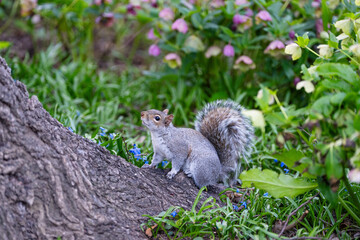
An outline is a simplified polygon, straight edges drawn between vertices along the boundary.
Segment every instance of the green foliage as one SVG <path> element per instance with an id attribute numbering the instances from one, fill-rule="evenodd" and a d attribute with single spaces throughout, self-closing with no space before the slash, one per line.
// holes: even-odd
<path id="1" fill-rule="evenodd" d="M 273 197 L 279 198 L 287 196 L 292 197 L 302 194 L 313 189 L 317 187 L 317 184 L 306 181 L 308 180 L 298 178 L 294 178 L 288 175 L 281 173 L 279 174 L 271 170 L 267 169 L 262 171 L 259 169 L 251 169 L 241 173 L 240 178 L 242 181 L 242 187 L 251 187 L 252 185 L 256 187 L 264 190 L 270 193 Z"/>

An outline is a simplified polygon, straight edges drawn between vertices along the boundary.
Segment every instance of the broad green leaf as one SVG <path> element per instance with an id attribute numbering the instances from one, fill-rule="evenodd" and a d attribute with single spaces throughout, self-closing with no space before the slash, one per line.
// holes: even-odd
<path id="1" fill-rule="evenodd" d="M 191 15 L 191 20 L 192 24 L 195 28 L 202 29 L 202 19 L 200 13 L 195 13 Z"/>
<path id="2" fill-rule="evenodd" d="M 312 106 L 311 109 L 319 113 L 322 113 L 325 117 L 329 116 L 333 109 L 333 106 L 330 104 L 329 103 L 332 96 L 323 96 L 315 101 Z"/>
<path id="3" fill-rule="evenodd" d="M 328 179 L 333 178 L 340 179 L 342 176 L 342 166 L 340 162 L 340 156 L 338 151 L 332 146 L 331 146 L 327 155 L 326 154 L 325 165 L 327 177 L 330 178 Z"/>
<path id="4" fill-rule="evenodd" d="M 288 122 L 285 118 L 283 114 L 279 112 L 271 112 L 267 114 L 266 115 L 266 121 L 270 123 L 278 126 L 282 126 L 288 123 Z"/>
<path id="5" fill-rule="evenodd" d="M 291 150 L 276 154 L 273 155 L 273 157 L 286 164 L 290 169 L 295 170 L 301 173 L 302 173 L 303 176 L 306 177 L 314 178 L 314 176 L 305 171 L 303 174 L 303 171 L 309 167 L 309 164 L 305 163 L 301 163 L 300 160 L 306 156 L 302 153 L 302 152 L 295 149 L 291 149 Z"/>
<path id="6" fill-rule="evenodd" d="M 228 28 L 223 26 L 220 26 L 221 30 L 228 36 L 231 38 L 235 37 L 234 36 L 234 33 Z"/>
<path id="7" fill-rule="evenodd" d="M 306 192 L 311 190 L 317 187 L 317 183 L 310 182 L 303 178 L 295 178 L 289 175 L 286 175 L 282 173 L 280 175 L 272 170 L 266 169 L 262 171 L 259 169 L 252 169 L 241 173 L 240 178 L 242 181 L 242 187 L 251 187 L 253 183 L 255 187 L 266 191 L 276 198 L 286 197 L 295 197 Z"/>
<path id="8" fill-rule="evenodd" d="M 324 76 L 330 77 L 334 75 L 343 79 L 350 83 L 358 89 L 360 85 L 360 78 L 358 75 L 349 65 L 336 63 L 323 63 L 325 64 L 320 64 L 317 69 L 318 74 Z"/>
<path id="9" fill-rule="evenodd" d="M 353 124 L 354 128 L 358 131 L 360 131 L 360 115 L 356 115 L 354 118 Z"/>
<path id="10" fill-rule="evenodd" d="M 0 50 L 8 48 L 11 44 L 10 42 L 4 41 L 0 41 Z"/>
<path id="11" fill-rule="evenodd" d="M 342 92 L 340 92 L 335 94 L 331 97 L 330 101 L 332 104 L 337 105 L 341 104 L 345 98 L 346 97 L 346 93 Z"/>

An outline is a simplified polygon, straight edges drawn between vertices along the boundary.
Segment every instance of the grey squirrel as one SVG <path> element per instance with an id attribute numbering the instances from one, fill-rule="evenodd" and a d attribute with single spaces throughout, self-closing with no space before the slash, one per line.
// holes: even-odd
<path id="1" fill-rule="evenodd" d="M 142 167 L 154 167 L 165 159 L 172 161 L 172 169 L 166 176 L 171 179 L 181 170 L 188 176 L 193 178 L 196 185 L 200 188 L 203 186 L 213 185 L 220 181 L 226 185 L 232 186 L 236 182 L 240 173 L 241 163 L 240 157 L 248 159 L 251 153 L 253 146 L 253 142 L 254 130 L 249 119 L 245 117 L 242 113 L 243 108 L 238 104 L 230 100 L 218 100 L 208 104 L 196 115 L 195 130 L 188 128 L 177 128 L 173 126 L 172 121 L 174 116 L 168 113 L 167 108 L 163 111 L 155 110 L 150 110 L 141 112 L 141 118 L 143 125 L 150 129 L 154 153 L 153 159 L 151 165 L 145 165 Z"/>

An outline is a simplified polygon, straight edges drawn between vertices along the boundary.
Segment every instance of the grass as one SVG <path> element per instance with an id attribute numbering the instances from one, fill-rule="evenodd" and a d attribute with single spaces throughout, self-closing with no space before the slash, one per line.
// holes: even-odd
<path id="1" fill-rule="evenodd" d="M 32 59 L 28 57 L 23 60 L 6 58 L 13 71 L 13 79 L 19 79 L 26 84 L 30 95 L 36 94 L 49 113 L 78 134 L 85 136 L 105 147 L 114 154 L 121 156 L 130 162 L 139 167 L 147 160 L 151 160 L 152 151 L 149 134 L 140 128 L 139 112 L 144 109 L 161 107 L 159 99 L 150 94 L 153 82 L 148 81 L 137 68 L 129 68 L 118 75 L 110 71 L 102 71 L 97 69 L 96 65 L 89 61 L 74 61 L 64 56 L 60 45 L 54 45 L 36 55 Z M 286 221 L 288 215 L 318 192 L 312 191 L 292 199 L 288 198 L 277 199 L 270 196 L 264 196 L 265 192 L 256 189 L 240 190 L 238 194 L 235 189 L 228 189 L 225 195 L 233 198 L 222 197 L 223 203 L 216 202 L 214 198 L 209 198 L 198 208 L 201 189 L 192 209 L 188 210 L 174 206 L 156 216 L 147 216 L 150 220 L 142 226 L 144 230 L 148 227 L 153 229 L 152 234 L 173 239 L 189 238 L 200 239 L 205 238 L 218 239 L 245 239 L 249 238 L 258 239 L 280 239 L 274 229 L 282 222 Z M 350 217 L 342 204 L 332 205 L 320 194 L 290 218 L 289 224 L 294 224 L 293 228 L 283 234 L 281 238 L 296 237 L 314 237 L 327 239 L 334 235 L 342 239 L 354 239 L 354 232 L 359 232 L 360 228 Z M 279 164 L 275 165 L 271 156 L 279 147 L 275 139 L 278 134 L 277 128 L 272 128 L 265 133 L 257 132 L 256 149 L 253 155 L 252 160 L 245 168 L 260 167 L 283 171 Z M 179 103 L 168 102 L 175 106 L 175 110 L 189 125 L 194 114 L 191 105 L 192 100 L 196 93 L 187 94 L 185 90 L 179 93 L 171 92 L 167 94 L 164 90 L 164 95 L 159 97 L 165 101 L 170 100 L 172 95 L 179 94 L 178 99 L 185 99 L 186 104 L 184 108 L 179 107 Z M 349 205 L 349 195 L 345 187 L 341 185 L 339 191 L 341 199 Z M 130 151 L 135 143 L 142 149 L 141 159 L 137 159 Z M 237 199 L 247 203 L 245 209 Z M 354 188 L 357 194 L 360 190 L 357 184 Z M 305 217 L 298 222 L 306 210 L 308 211 Z M 287 147 L 294 143 L 287 141 Z M 197 105 L 203 100 L 199 97 Z M 298 173 L 290 172 L 291 176 Z M 175 91 L 175 87 L 169 88 Z"/>

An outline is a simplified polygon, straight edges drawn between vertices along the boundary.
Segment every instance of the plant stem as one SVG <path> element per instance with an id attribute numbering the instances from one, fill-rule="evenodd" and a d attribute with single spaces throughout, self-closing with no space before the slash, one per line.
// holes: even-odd
<path id="1" fill-rule="evenodd" d="M 323 59 L 325 58 L 321 56 L 313 50 L 307 46 L 305 48 L 317 56 L 322 59 Z"/>
<path id="2" fill-rule="evenodd" d="M 351 209 L 339 195 L 338 198 L 343 207 L 344 207 L 353 218 L 360 226 L 360 219 Z"/>
<path id="3" fill-rule="evenodd" d="M 343 175 L 342 179 L 346 187 L 347 191 L 348 191 L 353 202 L 357 209 L 357 213 L 360 214 L 360 203 L 358 198 L 355 194 L 352 187 L 349 182 L 345 172 L 345 168 L 343 166 Z"/>
<path id="4" fill-rule="evenodd" d="M 353 61 L 359 66 L 360 66 L 360 63 L 358 62 L 344 51 L 341 49 L 338 50 Z"/>
<path id="5" fill-rule="evenodd" d="M 277 94 L 271 94 L 273 95 L 276 102 L 285 118 L 286 119 L 288 119 L 288 117 L 285 111 L 276 95 Z"/>

